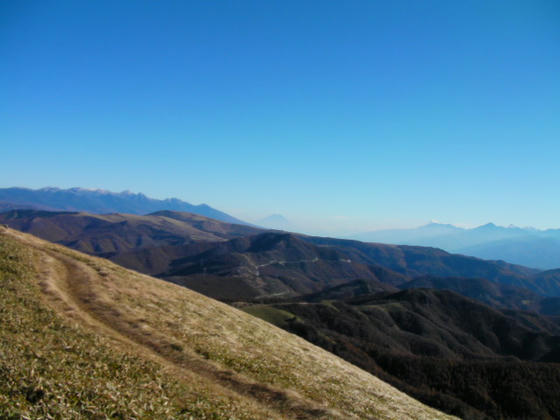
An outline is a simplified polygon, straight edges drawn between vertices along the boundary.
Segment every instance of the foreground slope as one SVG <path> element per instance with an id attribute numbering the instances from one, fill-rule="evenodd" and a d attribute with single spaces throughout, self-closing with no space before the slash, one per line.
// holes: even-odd
<path id="1" fill-rule="evenodd" d="M 13 230 L 0 228 L 0 291 L 3 303 L 0 320 L 0 417 L 56 417 L 73 418 L 103 416 L 127 418 L 339 418 L 447 418 L 441 413 L 425 406 L 362 370 L 296 337 L 235 309 L 186 289 L 124 269 L 105 260 L 91 257 Z"/>

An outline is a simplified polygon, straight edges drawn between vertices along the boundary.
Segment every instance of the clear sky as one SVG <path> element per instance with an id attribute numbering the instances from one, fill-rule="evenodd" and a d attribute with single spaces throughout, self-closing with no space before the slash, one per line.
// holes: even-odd
<path id="1" fill-rule="evenodd" d="M 560 4 L 557 0 L 457 1 L 137 1 L 39 1 L 0 1 L 0 186 L 103 188 L 118 191 L 127 189 L 158 198 L 174 196 L 196 204 L 203 202 L 250 221 L 276 212 L 299 224 L 331 232 L 361 231 L 376 228 L 420 225 L 431 219 L 473 225 L 489 222 L 560 228 Z"/>

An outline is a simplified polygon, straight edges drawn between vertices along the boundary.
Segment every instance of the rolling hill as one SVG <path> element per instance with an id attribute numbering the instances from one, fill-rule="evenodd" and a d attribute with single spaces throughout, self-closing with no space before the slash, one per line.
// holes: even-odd
<path id="1" fill-rule="evenodd" d="M 90 254 L 101 255 L 113 255 L 140 249 L 151 248 L 168 245 L 183 245 L 196 242 L 215 242 L 257 233 L 262 230 L 248 226 L 227 223 L 190 213 L 166 211 L 161 211 L 146 215 L 120 214 L 108 214 L 102 215 L 79 212 L 52 212 L 32 210 L 13 210 L 0 214 L 0 221 L 14 228 L 37 236 Z"/>
<path id="2" fill-rule="evenodd" d="M 254 297 L 296 296 L 315 292 L 356 279 L 365 279 L 375 291 L 397 290 L 390 284 L 403 281 L 403 277 L 380 266 L 352 261 L 343 250 L 313 245 L 295 234 L 268 232 L 236 239 L 220 243 L 201 253 L 173 261 L 168 271 L 157 275 L 165 279 L 182 284 L 211 296 L 226 300 L 256 298 Z"/>
<path id="3" fill-rule="evenodd" d="M 533 276 L 533 280 L 543 292 L 544 295 L 556 297 L 560 297 L 560 291 L 558 287 L 560 283 L 560 269 L 556 270 L 552 270 L 544 271 L 537 273 Z"/>
<path id="4" fill-rule="evenodd" d="M 205 418 L 233 417 L 242 419 L 275 418 L 310 418 L 443 419 L 447 416 L 418 402 L 366 372 L 295 336 L 229 306 L 175 285 L 127 270 L 104 259 L 92 257 L 11 229 L 0 228 L 0 292 L 2 301 L 0 331 L 0 418 L 34 417 Z"/>
<path id="5" fill-rule="evenodd" d="M 539 282 L 535 282 L 532 277 L 540 271 L 534 269 L 507 263 L 503 261 L 490 261 L 462 255 L 449 253 L 440 249 L 427 247 L 400 245 L 390 245 L 331 238 L 317 237 L 307 237 L 306 240 L 317 245 L 342 248 L 355 261 L 370 261 L 410 278 L 427 275 L 441 277 L 447 277 L 484 278 L 494 282 L 526 288 L 539 293 L 544 291 Z M 555 290 L 560 285 L 551 280 L 549 290 Z"/>
<path id="6" fill-rule="evenodd" d="M 545 298 L 527 289 L 501 284 L 478 278 L 451 278 L 427 276 L 422 276 L 401 285 L 400 289 L 410 289 L 421 288 L 450 290 L 470 298 L 477 300 L 495 308 L 510 309 L 539 312 L 541 307 L 541 303 Z"/>
<path id="7" fill-rule="evenodd" d="M 239 305 L 246 311 L 298 335 L 381 377 L 395 386 L 432 406 L 466 419 L 499 418 L 557 418 L 560 408 L 557 392 L 560 381 L 560 326 L 536 315 L 517 311 L 499 311 L 449 291 L 414 289 L 397 292 L 344 298 L 340 293 L 349 285 L 342 285 L 328 291 L 288 301 L 267 304 Z M 360 285 L 354 284 L 354 291 Z"/>
<path id="8" fill-rule="evenodd" d="M 448 278 L 478 278 L 505 286 L 523 289 L 542 296 L 555 297 L 560 295 L 560 278 L 555 271 L 544 272 L 499 261 L 489 261 L 445 252 L 439 249 L 424 247 L 388 245 L 330 238 L 316 237 L 265 230 L 243 225 L 231 224 L 183 212 L 160 211 L 146 216 L 114 214 L 105 215 L 27 210 L 18 210 L 0 214 L 0 222 L 17 229 L 90 254 L 107 258 L 126 267 L 188 286 L 213 297 L 230 300 L 266 296 L 292 296 L 318 292 L 322 289 L 361 279 L 370 281 L 375 290 L 394 290 L 409 281 L 421 276 Z M 523 299 L 524 291 L 517 299 Z"/>

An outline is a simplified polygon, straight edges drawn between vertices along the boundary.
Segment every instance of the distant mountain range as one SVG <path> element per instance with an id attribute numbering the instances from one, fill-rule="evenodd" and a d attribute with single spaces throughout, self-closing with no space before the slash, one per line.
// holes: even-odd
<path id="1" fill-rule="evenodd" d="M 279 214 L 273 214 L 271 215 L 259 220 L 257 223 L 258 225 L 266 228 L 282 230 L 287 230 L 294 231 L 293 226 L 290 221 L 283 216 Z"/>
<path id="2" fill-rule="evenodd" d="M 539 230 L 532 228 L 522 228 L 514 226 L 502 227 L 491 223 L 470 229 L 463 228 L 448 224 L 432 223 L 417 228 L 385 230 L 374 231 L 352 236 L 353 239 L 369 242 L 377 242 L 393 244 L 414 245 L 437 247 L 450 252 L 473 256 L 480 258 L 494 260 L 503 260 L 512 263 L 542 269 L 549 269 L 560 268 L 560 229 Z"/>
<path id="3" fill-rule="evenodd" d="M 126 191 L 118 193 L 99 189 L 90 189 L 78 188 L 62 189 L 51 187 L 36 189 L 18 188 L 17 187 L 0 189 L 0 211 L 15 209 L 26 209 L 76 211 L 81 211 L 100 214 L 113 213 L 138 214 L 147 214 L 162 210 L 187 212 L 208 217 L 228 223 L 247 224 L 247 223 L 225 213 L 215 209 L 205 204 L 194 205 L 176 198 L 170 198 L 162 200 L 150 198 L 143 194 Z"/>

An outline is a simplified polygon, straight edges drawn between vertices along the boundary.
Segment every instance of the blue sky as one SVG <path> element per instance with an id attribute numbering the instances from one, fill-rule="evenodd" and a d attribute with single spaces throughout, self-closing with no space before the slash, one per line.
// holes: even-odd
<path id="1" fill-rule="evenodd" d="M 0 186 L 76 186 L 140 192 L 159 198 L 175 196 L 196 204 L 203 202 L 250 221 L 277 212 L 311 231 L 352 232 L 385 227 L 414 226 L 432 219 L 472 225 L 488 222 L 560 228 L 559 162 L 560 150 L 560 4 L 556 1 L 282 1 L 254 1 L 123 1 L 117 2 L 33 1 L 0 3 L 0 143 L 1 147 Z"/>

